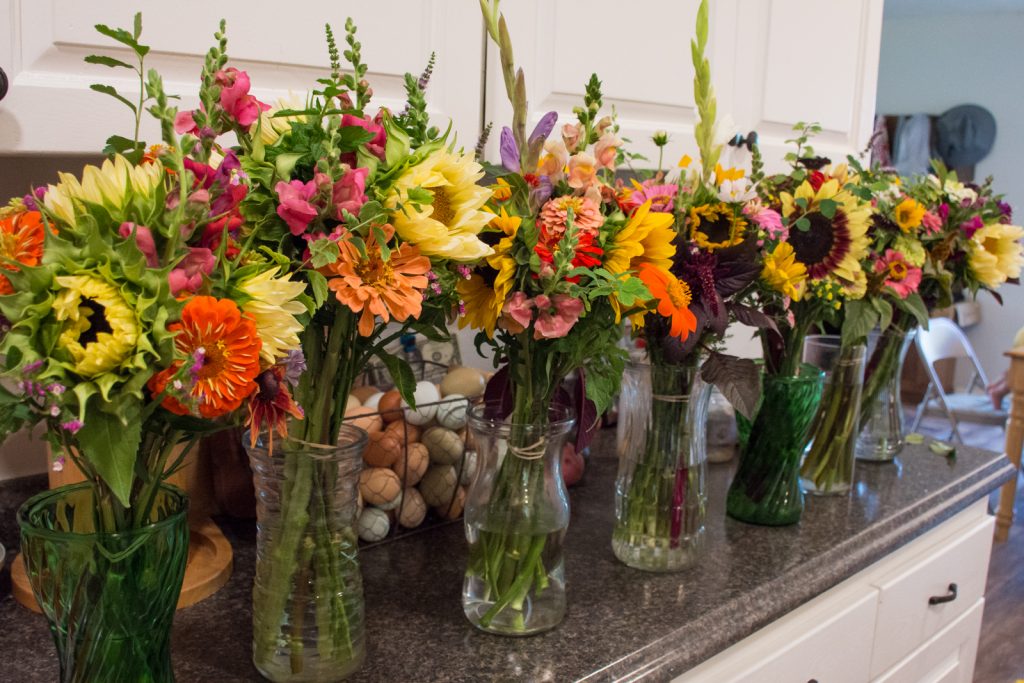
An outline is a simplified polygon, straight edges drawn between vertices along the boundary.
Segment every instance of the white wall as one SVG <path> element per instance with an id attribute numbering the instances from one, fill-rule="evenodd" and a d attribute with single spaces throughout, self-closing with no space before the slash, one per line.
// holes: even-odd
<path id="1" fill-rule="evenodd" d="M 1024 157 L 1024 81 L 1019 67 L 1024 63 L 1024 12 L 965 12 L 960 14 L 884 17 L 877 103 L 878 112 L 886 114 L 941 113 L 953 106 L 965 103 L 979 104 L 992 111 L 997 123 L 997 136 L 993 152 L 976 167 L 976 179 L 994 176 L 996 190 L 1003 193 L 1016 210 L 1016 224 L 1024 220 L 1024 178 L 1021 171 L 1021 161 Z M 1002 353 L 1010 347 L 1014 334 L 1024 323 L 1024 287 L 1007 285 L 1000 291 L 1005 300 L 1002 308 L 987 294 L 981 294 L 982 322 L 967 332 L 990 378 L 998 377 L 1008 365 Z"/>

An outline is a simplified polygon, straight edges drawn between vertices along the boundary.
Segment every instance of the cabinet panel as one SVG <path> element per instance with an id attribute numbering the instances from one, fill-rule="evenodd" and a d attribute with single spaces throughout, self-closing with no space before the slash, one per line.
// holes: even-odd
<path id="1" fill-rule="evenodd" d="M 427 97 L 438 126 L 453 118 L 462 144 L 471 147 L 479 134 L 483 29 L 473 6 L 459 0 L 425 0 L 416 4 L 392 0 L 341 7 L 308 0 L 293 0 L 286 11 L 254 12 L 251 7 L 227 3 L 211 14 L 209 2 L 181 0 L 171 3 L 145 3 L 143 41 L 153 47 L 146 64 L 162 72 L 168 92 L 183 95 L 182 107 L 195 106 L 199 71 L 220 15 L 227 19 L 231 64 L 250 73 L 255 95 L 269 102 L 312 84 L 326 72 L 328 59 L 322 25 L 330 21 L 342 46 L 346 11 L 357 21 L 364 62 L 368 63 L 375 104 L 399 109 L 404 103 L 403 73 L 419 73 L 434 50 L 439 56 Z M 131 129 L 131 113 L 110 98 L 87 89 L 90 83 L 105 81 L 131 94 L 138 85 L 120 71 L 82 63 L 83 56 L 98 51 L 128 60 L 130 54 L 93 30 L 94 23 L 128 26 L 139 4 L 124 0 L 88 4 L 73 0 L 8 0 L 0 3 L 0 36 L 10 36 L 10 54 L 0 53 L 1 64 L 11 80 L 10 92 L 0 105 L 0 153 L 31 152 L 97 152 L 109 134 Z M 144 136 L 154 139 L 159 131 L 150 123 Z"/>
<path id="2" fill-rule="evenodd" d="M 965 613 L 905 659 L 877 679 L 875 683 L 968 683 L 972 681 L 983 614 L 984 600 L 979 600 Z"/>

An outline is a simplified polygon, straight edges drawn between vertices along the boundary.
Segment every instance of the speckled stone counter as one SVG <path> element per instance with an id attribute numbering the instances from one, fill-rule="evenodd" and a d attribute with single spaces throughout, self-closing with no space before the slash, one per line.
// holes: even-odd
<path id="1" fill-rule="evenodd" d="M 1014 470 L 1004 457 L 974 449 L 960 447 L 955 461 L 932 454 L 926 446 L 909 446 L 894 465 L 859 464 L 855 489 L 850 498 L 810 498 L 801 524 L 789 528 L 752 527 L 724 517 L 724 498 L 731 470 L 730 465 L 711 465 L 707 556 L 699 566 L 678 574 L 654 575 L 632 570 L 617 562 L 610 548 L 615 470 L 614 433 L 600 434 L 584 481 L 572 490 L 572 521 L 566 544 L 569 610 L 563 625 L 550 633 L 519 640 L 478 633 L 463 617 L 459 598 L 466 549 L 460 523 L 438 527 L 369 549 L 362 554 L 367 607 L 368 662 L 353 680 L 361 682 L 638 680 L 666 681 L 721 651 L 840 582 L 970 505 L 1009 478 Z M 179 683 L 229 683 L 261 680 L 250 662 L 250 604 L 255 534 L 253 522 L 218 520 L 235 548 L 235 573 L 227 586 L 210 599 L 176 614 L 173 638 L 174 666 Z M 56 681 L 54 650 L 43 618 L 17 605 L 10 596 L 9 569 L 0 573 L 0 681 Z M 24 499 L 45 485 L 43 477 L 0 482 L 0 540 L 13 558 L 17 543 L 14 512 Z"/>

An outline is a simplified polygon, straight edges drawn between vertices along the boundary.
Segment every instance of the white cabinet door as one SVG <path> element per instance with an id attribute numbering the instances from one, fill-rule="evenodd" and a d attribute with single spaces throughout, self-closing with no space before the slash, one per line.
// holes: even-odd
<path id="1" fill-rule="evenodd" d="M 127 108 L 104 95 L 89 90 L 89 83 L 109 83 L 128 93 L 137 92 L 137 83 L 123 76 L 128 71 L 84 64 L 81 58 L 91 53 L 109 54 L 128 61 L 129 53 L 93 29 L 97 22 L 127 28 L 136 10 L 143 10 L 143 42 L 153 47 L 146 64 L 162 72 L 168 92 L 183 95 L 182 107 L 194 107 L 200 68 L 220 16 L 227 20 L 231 65 L 249 72 L 256 96 L 268 101 L 313 85 L 329 68 L 323 25 L 330 21 L 342 48 L 347 13 L 355 20 L 376 104 L 399 109 L 404 103 L 403 74 L 408 71 L 418 75 L 434 50 L 439 58 L 427 93 L 432 115 L 440 128 L 453 118 L 461 144 L 472 147 L 479 132 L 483 31 L 476 4 L 467 0 L 381 1 L 343 5 L 306 0 L 293 0 L 262 9 L 240 3 L 213 4 L 199 0 L 166 2 L 49 0 L 0 0 L 0 47 L 0 64 L 10 79 L 10 90 L 0 105 L 0 153 L 97 153 L 110 133 L 131 133 L 132 117 Z M 143 135 L 150 140 L 158 138 L 158 128 L 150 124 Z"/>
<path id="2" fill-rule="evenodd" d="M 876 87 L 883 0 L 846 0 L 824 3 L 813 0 L 717 0 L 710 4 L 709 56 L 718 102 L 719 119 L 732 116 L 735 132 L 758 131 L 769 168 L 779 168 L 794 122 L 819 121 L 824 129 L 815 147 L 840 159 L 866 145 L 870 137 Z M 695 118 L 690 47 L 698 0 L 655 0 L 627 6 L 616 0 L 518 0 L 503 6 L 515 47 L 516 62 L 525 69 L 529 106 L 528 131 L 546 111 L 557 110 L 560 122 L 573 121 L 572 107 L 581 104 L 584 84 L 593 71 L 602 79 L 606 111 L 616 108 L 623 136 L 632 140 L 631 148 L 655 160 L 657 156 L 649 135 L 659 129 L 668 131 L 673 138 L 666 152 L 666 165 L 672 169 L 683 152 L 694 154 L 692 132 Z M 511 120 L 496 50 L 489 44 L 485 115 L 499 129 Z M 488 159 L 498 161 L 496 134 L 488 148 Z"/>

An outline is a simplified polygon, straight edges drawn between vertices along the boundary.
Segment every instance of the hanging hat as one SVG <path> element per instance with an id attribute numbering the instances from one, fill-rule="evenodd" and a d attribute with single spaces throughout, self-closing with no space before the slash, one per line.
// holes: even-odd
<path id="1" fill-rule="evenodd" d="M 977 105 L 968 104 L 954 107 L 939 116 L 935 123 L 936 147 L 939 154 L 948 167 L 957 168 L 975 164 L 984 158 L 991 150 L 995 139 L 996 129 L 996 120 L 987 109 Z"/>

